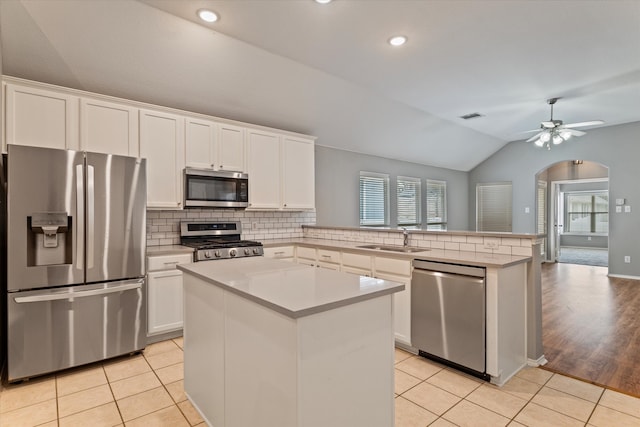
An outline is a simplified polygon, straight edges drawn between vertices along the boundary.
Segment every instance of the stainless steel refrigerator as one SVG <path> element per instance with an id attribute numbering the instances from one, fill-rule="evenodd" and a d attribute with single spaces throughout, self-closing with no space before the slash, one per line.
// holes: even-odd
<path id="1" fill-rule="evenodd" d="M 14 381 L 141 350 L 146 344 L 145 260 L 146 240 L 146 172 L 144 159 L 94 153 L 9 145 L 6 159 L 7 205 L 6 227 L 7 241 L 7 346 L 8 380 Z"/>

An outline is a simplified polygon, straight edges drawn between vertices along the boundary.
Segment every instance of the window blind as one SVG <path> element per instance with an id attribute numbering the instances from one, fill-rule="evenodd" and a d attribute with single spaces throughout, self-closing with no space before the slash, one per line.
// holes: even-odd
<path id="1" fill-rule="evenodd" d="M 427 179 L 426 184 L 426 214 L 427 230 L 447 230 L 446 205 L 446 181 L 431 180 Z"/>
<path id="2" fill-rule="evenodd" d="M 476 227 L 477 231 L 494 232 L 512 232 L 512 185 L 509 181 L 508 183 L 485 183 L 477 184 L 476 191 L 476 210 L 477 222 Z"/>
<path id="3" fill-rule="evenodd" d="M 537 234 L 547 234 L 547 211 L 546 213 L 547 205 L 546 201 L 547 195 L 547 181 L 538 181 L 537 190 Z"/>
<path id="4" fill-rule="evenodd" d="M 388 225 L 388 203 L 389 181 L 389 176 L 385 174 L 380 174 L 361 171 L 359 184 L 360 202 L 360 225 L 365 225 L 369 226 L 376 225 Z"/>
<path id="5" fill-rule="evenodd" d="M 404 177 L 399 176 L 397 179 L 397 221 L 398 225 L 416 225 L 421 223 L 420 212 L 420 202 L 421 184 L 420 179 L 416 178 Z"/>

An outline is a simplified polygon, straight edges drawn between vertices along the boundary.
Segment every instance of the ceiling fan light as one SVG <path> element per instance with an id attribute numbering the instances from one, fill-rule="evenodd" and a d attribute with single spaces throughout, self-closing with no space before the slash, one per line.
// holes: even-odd
<path id="1" fill-rule="evenodd" d="M 534 143 L 537 147 L 543 147 L 544 143 L 540 137 L 539 139 L 535 140 Z"/>
<path id="2" fill-rule="evenodd" d="M 564 140 L 562 136 L 556 134 L 556 135 L 553 136 L 553 143 L 557 145 L 558 144 L 562 143 Z"/>
<path id="3" fill-rule="evenodd" d="M 565 131 L 564 131 L 560 133 L 560 135 L 564 140 L 568 140 L 572 135 L 571 132 Z"/>
<path id="4" fill-rule="evenodd" d="M 548 142 L 551 138 L 551 137 L 550 133 L 546 132 L 540 135 L 540 141 L 543 143 Z"/>

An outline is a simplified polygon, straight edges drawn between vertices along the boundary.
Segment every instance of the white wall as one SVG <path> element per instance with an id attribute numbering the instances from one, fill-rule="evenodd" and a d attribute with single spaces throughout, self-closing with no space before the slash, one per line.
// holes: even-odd
<path id="1" fill-rule="evenodd" d="M 516 141 L 508 144 L 469 173 L 469 225 L 475 224 L 475 187 L 478 182 L 513 181 L 513 233 L 535 233 L 535 204 L 536 182 L 535 177 L 537 173 L 560 161 L 585 160 L 596 162 L 609 167 L 609 192 L 610 202 L 614 203 L 616 198 L 624 198 L 632 208 L 632 212 L 619 214 L 614 213 L 610 214 L 609 251 L 609 274 L 640 277 L 640 246 L 636 243 L 640 236 L 637 225 L 640 215 L 640 187 L 637 183 L 640 176 L 640 168 L 638 164 L 640 157 L 640 122 L 589 130 L 586 135 L 553 147 L 550 151 L 536 147 L 531 143 Z M 626 264 L 622 261 L 625 255 L 631 256 L 632 264 Z M 525 214 L 525 207 L 530 207 L 530 213 Z M 615 212 L 615 208 L 610 204 L 610 210 Z"/>
<path id="2" fill-rule="evenodd" d="M 362 154 L 316 145 L 315 153 L 317 225 L 343 227 L 359 227 L 359 171 L 385 173 L 390 175 L 390 226 L 396 227 L 396 176 L 402 176 L 421 178 L 422 184 L 422 207 L 424 211 L 425 180 L 428 178 L 447 182 L 447 217 L 449 230 L 467 230 L 468 192 L 468 173 L 464 172 Z"/>

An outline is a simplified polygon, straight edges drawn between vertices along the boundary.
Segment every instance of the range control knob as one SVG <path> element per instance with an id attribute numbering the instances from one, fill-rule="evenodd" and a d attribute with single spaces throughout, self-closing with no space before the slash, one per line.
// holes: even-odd
<path id="1" fill-rule="evenodd" d="M 234 257 L 238 254 L 237 253 L 236 249 L 231 249 L 229 252 L 230 257 Z"/>
<path id="2" fill-rule="evenodd" d="M 221 258 L 221 252 L 218 250 L 217 249 L 214 253 L 215 257 L 219 258 L 220 256 Z"/>
<path id="3" fill-rule="evenodd" d="M 253 254 L 257 255 L 258 253 L 259 255 L 259 250 L 258 248 L 254 248 L 253 250 Z"/>
<path id="4" fill-rule="evenodd" d="M 250 255 L 251 252 L 250 249 L 246 248 L 245 250 L 244 248 L 244 254 L 246 255 Z"/>
<path id="5" fill-rule="evenodd" d="M 207 258 L 211 258 L 211 254 L 210 251 L 204 251 L 204 257 Z"/>

